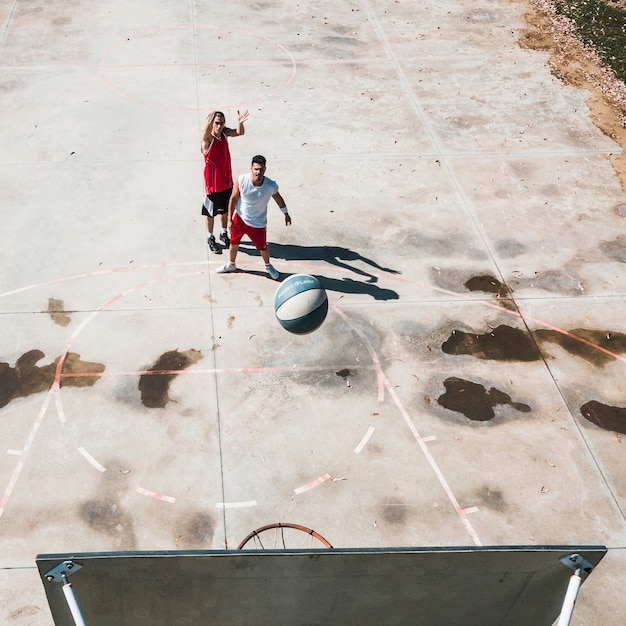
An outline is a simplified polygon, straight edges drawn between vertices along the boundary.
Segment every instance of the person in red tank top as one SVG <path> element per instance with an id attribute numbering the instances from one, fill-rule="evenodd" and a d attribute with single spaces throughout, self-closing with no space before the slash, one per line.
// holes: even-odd
<path id="1" fill-rule="evenodd" d="M 220 111 L 211 111 L 207 117 L 207 123 L 203 131 L 201 141 L 201 149 L 204 159 L 205 198 L 202 208 L 202 214 L 206 216 L 208 244 L 211 251 L 218 254 L 222 254 L 222 247 L 217 243 L 213 232 L 215 215 L 220 215 L 221 223 L 221 230 L 220 239 L 223 243 L 225 248 L 229 248 L 230 242 L 227 229 L 228 205 L 233 186 L 231 160 L 227 137 L 242 136 L 245 132 L 244 123 L 248 117 L 248 110 L 242 113 L 238 112 L 238 125 L 236 129 L 226 127 L 224 113 Z"/>

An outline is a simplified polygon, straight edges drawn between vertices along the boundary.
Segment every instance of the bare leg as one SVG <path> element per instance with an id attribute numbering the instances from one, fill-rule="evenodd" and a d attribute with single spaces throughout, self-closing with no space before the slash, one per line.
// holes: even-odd
<path id="1" fill-rule="evenodd" d="M 269 248 L 265 248 L 267 249 L 260 251 L 262 258 L 266 265 L 270 263 L 270 255 Z"/>
<path id="2" fill-rule="evenodd" d="M 207 233 L 207 237 L 213 233 L 214 222 L 214 218 L 209 216 L 206 216 Z"/>
<path id="3" fill-rule="evenodd" d="M 230 260 L 231 263 L 234 263 L 239 249 L 239 245 L 231 245 L 229 250 Z"/>

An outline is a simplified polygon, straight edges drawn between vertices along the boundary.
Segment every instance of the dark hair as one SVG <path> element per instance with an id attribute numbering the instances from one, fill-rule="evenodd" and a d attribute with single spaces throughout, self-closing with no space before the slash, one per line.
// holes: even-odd
<path id="1" fill-rule="evenodd" d="M 266 166 L 266 159 L 264 156 L 260 155 L 255 155 L 252 159 L 252 164 L 258 164 L 264 167 Z"/>

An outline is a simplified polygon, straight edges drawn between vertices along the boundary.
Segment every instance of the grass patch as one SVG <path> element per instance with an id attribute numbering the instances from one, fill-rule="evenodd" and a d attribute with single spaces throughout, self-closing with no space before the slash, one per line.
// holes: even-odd
<path id="1" fill-rule="evenodd" d="M 578 36 L 584 43 L 594 49 L 603 63 L 610 68 L 619 80 L 626 82 L 626 5 L 619 3 L 621 7 L 603 0 L 555 0 L 554 5 L 557 13 L 570 19 L 575 24 Z"/>

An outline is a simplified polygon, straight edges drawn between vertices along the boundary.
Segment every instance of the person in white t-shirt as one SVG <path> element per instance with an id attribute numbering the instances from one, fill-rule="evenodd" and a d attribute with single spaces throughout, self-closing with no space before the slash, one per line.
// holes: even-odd
<path id="1" fill-rule="evenodd" d="M 280 273 L 270 264 L 270 253 L 267 243 L 267 212 L 269 200 L 273 198 L 284 215 L 286 227 L 291 225 L 291 218 L 284 200 L 279 192 L 278 184 L 273 180 L 265 176 L 266 160 L 262 155 L 257 155 L 252 158 L 251 169 L 250 173 L 241 175 L 235 181 L 229 203 L 228 218 L 228 226 L 230 230 L 230 261 L 216 269 L 216 273 L 229 273 L 237 271 L 235 262 L 241 240 L 244 234 L 248 236 L 259 252 L 265 264 L 265 268 L 270 277 L 275 280 L 280 279 Z"/>

